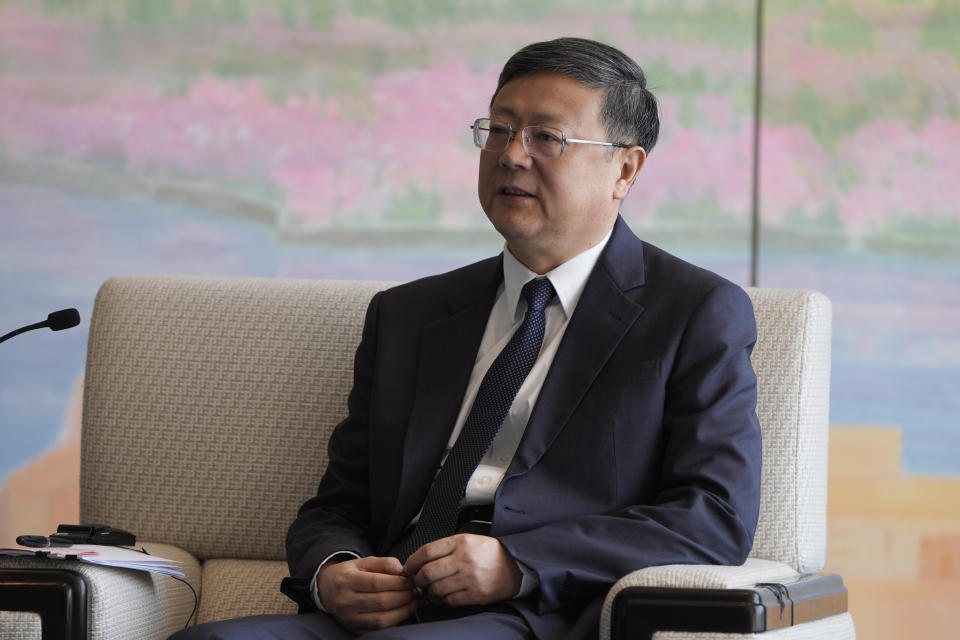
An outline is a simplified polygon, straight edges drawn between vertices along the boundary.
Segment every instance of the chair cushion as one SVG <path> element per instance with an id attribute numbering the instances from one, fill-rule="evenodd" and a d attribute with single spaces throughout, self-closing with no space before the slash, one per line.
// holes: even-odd
<path id="1" fill-rule="evenodd" d="M 281 561 L 265 561 L 222 559 L 213 559 L 205 562 L 202 569 L 204 590 L 202 594 L 199 616 L 200 623 L 252 615 L 298 612 L 296 604 L 279 591 L 281 580 L 289 574 L 286 563 Z"/>

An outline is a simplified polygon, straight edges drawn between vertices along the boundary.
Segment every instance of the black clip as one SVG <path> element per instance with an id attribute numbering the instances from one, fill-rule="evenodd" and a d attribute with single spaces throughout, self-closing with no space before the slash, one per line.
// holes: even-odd
<path id="1" fill-rule="evenodd" d="M 771 591 L 776 597 L 780 607 L 780 617 L 782 618 L 787 601 L 790 601 L 791 607 L 791 618 L 790 625 L 793 626 L 793 607 L 788 588 L 783 583 L 757 583 L 755 586 L 759 588 L 765 588 Z"/>

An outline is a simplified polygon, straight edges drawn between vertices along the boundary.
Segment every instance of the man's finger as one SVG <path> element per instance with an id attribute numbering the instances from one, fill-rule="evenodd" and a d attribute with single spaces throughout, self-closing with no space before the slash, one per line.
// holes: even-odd
<path id="1" fill-rule="evenodd" d="M 446 556 L 452 553 L 456 548 L 456 536 L 451 536 L 430 542 L 422 546 L 409 557 L 403 567 L 403 571 L 406 575 L 411 576 L 416 575 L 425 564 Z"/>
<path id="2" fill-rule="evenodd" d="M 341 576 L 341 584 L 348 587 L 354 591 L 366 592 L 395 591 L 413 589 L 413 583 L 403 575 L 403 567 L 396 558 L 388 557 L 366 557 L 344 562 L 342 566 L 346 570 Z"/>
<path id="3" fill-rule="evenodd" d="M 367 556 L 369 557 L 359 558 L 354 561 L 354 566 L 368 572 L 396 575 L 402 575 L 403 571 L 403 566 L 397 558 L 391 557 L 387 557 Z"/>
<path id="4" fill-rule="evenodd" d="M 430 586 L 440 580 L 448 579 L 458 573 L 459 565 L 452 556 L 448 555 L 429 562 L 420 567 L 419 571 L 413 576 L 412 580 L 417 586 L 425 588 Z"/>
<path id="5" fill-rule="evenodd" d="M 387 591 L 376 593 L 355 593 L 351 599 L 349 605 L 352 610 L 359 613 L 384 612 L 405 608 L 417 601 L 417 593 L 412 589 L 400 591 Z"/>
<path id="6" fill-rule="evenodd" d="M 452 594 L 458 592 L 469 592 L 474 586 L 469 579 L 469 577 L 459 573 L 455 573 L 446 577 L 437 579 L 424 588 L 433 596 L 440 599 L 445 599 Z"/>
<path id="7" fill-rule="evenodd" d="M 414 585 L 410 579 L 404 576 L 398 576 L 359 571 L 350 573 L 347 579 L 348 586 L 354 591 L 368 593 L 400 591 L 413 589 Z"/>

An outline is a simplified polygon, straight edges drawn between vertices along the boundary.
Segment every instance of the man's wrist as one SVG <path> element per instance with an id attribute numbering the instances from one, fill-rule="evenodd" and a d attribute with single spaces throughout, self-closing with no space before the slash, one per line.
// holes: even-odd
<path id="1" fill-rule="evenodd" d="M 322 612 L 329 613 L 323 605 L 319 592 L 319 578 L 321 570 L 334 563 L 351 559 L 357 559 L 362 557 L 355 553 L 350 551 L 337 551 L 326 557 L 319 565 L 316 570 L 310 583 L 310 591 L 311 597 L 316 607 Z"/>

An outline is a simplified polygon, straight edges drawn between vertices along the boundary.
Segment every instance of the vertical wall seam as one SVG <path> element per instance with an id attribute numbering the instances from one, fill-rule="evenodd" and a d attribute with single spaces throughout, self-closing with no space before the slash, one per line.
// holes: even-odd
<path id="1" fill-rule="evenodd" d="M 750 286 L 759 286 L 758 282 L 760 221 L 760 208 L 759 204 L 760 192 L 759 178 L 760 174 L 760 129 L 762 117 L 763 79 L 763 52 L 764 0 L 756 0 L 755 23 L 754 90 L 752 168 L 751 216 L 750 277 Z"/>

